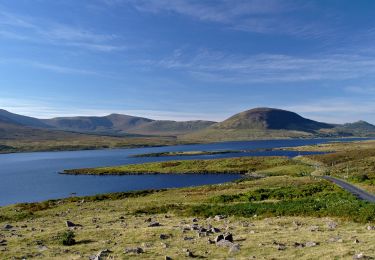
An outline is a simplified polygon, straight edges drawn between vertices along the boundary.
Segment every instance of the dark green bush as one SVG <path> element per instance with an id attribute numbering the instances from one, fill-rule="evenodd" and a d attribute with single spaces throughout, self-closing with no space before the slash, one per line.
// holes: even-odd
<path id="1" fill-rule="evenodd" d="M 59 234 L 60 235 L 58 237 L 59 241 L 62 245 L 69 246 L 76 244 L 75 237 L 75 235 L 73 231 L 69 230 Z"/>

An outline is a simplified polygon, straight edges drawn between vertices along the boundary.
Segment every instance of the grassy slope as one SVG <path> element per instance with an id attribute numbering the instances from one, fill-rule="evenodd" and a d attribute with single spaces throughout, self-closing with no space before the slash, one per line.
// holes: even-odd
<path id="1" fill-rule="evenodd" d="M 327 174 L 342 178 L 359 186 L 371 192 L 375 193 L 375 140 L 368 141 L 343 143 L 337 143 L 323 144 L 315 146 L 303 146 L 296 149 L 307 151 L 330 151 L 334 153 L 323 155 L 314 155 L 305 157 L 317 162 L 320 164 L 321 172 Z"/>

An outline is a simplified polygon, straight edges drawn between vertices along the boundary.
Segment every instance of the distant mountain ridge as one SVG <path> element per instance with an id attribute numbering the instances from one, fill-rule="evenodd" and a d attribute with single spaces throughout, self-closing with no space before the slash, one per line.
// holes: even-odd
<path id="1" fill-rule="evenodd" d="M 155 120 L 147 118 L 120 114 L 112 114 L 105 116 L 93 116 L 61 117 L 49 119 L 39 119 L 15 114 L 4 110 L 0 110 L 0 139 L 2 138 L 1 133 L 5 133 L 7 129 L 13 129 L 8 134 L 12 133 L 17 134 L 15 129 L 28 128 L 48 130 L 54 130 L 102 135 L 127 135 L 131 134 L 153 136 L 176 136 L 179 140 L 191 142 L 202 142 L 232 140 L 268 139 L 277 138 L 337 137 L 360 136 L 375 136 L 375 126 L 365 121 L 343 124 L 332 124 L 320 122 L 305 118 L 293 112 L 280 109 L 262 107 L 264 108 L 256 108 L 238 113 L 221 122 L 197 120 L 193 121 L 185 121 Z"/>

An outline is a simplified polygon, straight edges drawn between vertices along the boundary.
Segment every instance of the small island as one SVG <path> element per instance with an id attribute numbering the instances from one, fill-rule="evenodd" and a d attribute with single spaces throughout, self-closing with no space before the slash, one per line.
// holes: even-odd
<path id="1" fill-rule="evenodd" d="M 227 154 L 232 153 L 239 153 L 244 152 L 246 151 L 238 150 L 224 150 L 220 151 L 184 151 L 168 152 L 148 153 L 142 154 L 138 154 L 130 156 L 131 157 L 135 158 L 146 157 L 163 157 L 182 156 L 190 156 L 209 155 Z"/>
<path id="2" fill-rule="evenodd" d="M 283 174 L 294 175 L 298 175 L 311 172 L 311 167 L 303 162 L 298 160 L 292 159 L 285 157 L 241 157 L 239 158 L 226 158 L 206 160 L 181 160 L 136 164 L 108 167 L 88 168 L 64 170 L 61 174 L 82 175 L 131 175 L 154 174 L 236 174 L 259 173 L 270 175 L 279 175 Z"/>

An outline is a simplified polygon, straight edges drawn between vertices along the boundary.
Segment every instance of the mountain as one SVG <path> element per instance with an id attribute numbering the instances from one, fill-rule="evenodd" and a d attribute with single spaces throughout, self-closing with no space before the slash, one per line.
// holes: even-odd
<path id="1" fill-rule="evenodd" d="M 212 128 L 219 129 L 248 129 L 271 130 L 289 130 L 311 132 L 324 128 L 332 128 L 335 126 L 333 125 L 319 122 L 307 119 L 293 112 L 288 111 L 279 109 L 269 108 L 257 108 L 249 110 L 237 114 L 231 117 L 220 123 L 213 125 Z"/>
<path id="2" fill-rule="evenodd" d="M 319 122 L 305 118 L 293 112 L 272 108 L 255 108 L 234 115 L 227 119 L 202 130 L 190 133 L 180 137 L 180 140 L 193 142 L 197 142 L 201 140 L 210 141 L 248 140 L 261 139 L 288 138 L 303 138 L 326 137 L 371 136 L 375 136 L 375 130 L 371 124 L 364 122 L 359 122 L 350 124 L 338 125 Z"/>
<path id="3" fill-rule="evenodd" d="M 182 121 L 154 120 L 146 118 L 119 114 L 112 114 L 102 117 L 66 117 L 41 120 L 46 124 L 57 129 L 80 132 L 122 134 L 156 135 L 180 135 L 203 129 L 215 123 L 210 121 Z"/>
<path id="4" fill-rule="evenodd" d="M 15 124 L 26 126 L 41 128 L 48 128 L 50 127 L 46 124 L 42 122 L 42 120 L 36 118 L 24 116 L 12 113 L 2 109 L 0 109 L 0 119 L 1 121 Z"/>
<path id="5" fill-rule="evenodd" d="M 26 140 L 29 135 L 33 139 L 43 139 L 43 136 L 49 136 L 52 141 L 56 136 L 61 140 L 68 135 L 73 138 L 72 133 L 80 134 L 111 135 L 127 137 L 131 136 L 135 137 L 174 138 L 182 142 L 205 142 L 239 140 L 273 139 L 278 138 L 303 138 L 326 137 L 375 136 L 375 126 L 363 121 L 339 125 L 320 122 L 305 118 L 293 112 L 274 108 L 255 108 L 234 115 L 221 122 L 205 121 L 182 121 L 156 120 L 140 117 L 118 114 L 112 114 L 100 117 L 96 116 L 63 117 L 48 119 L 39 119 L 15 114 L 4 110 L 0 110 L 0 140 L 12 138 L 15 140 L 21 137 Z"/>

